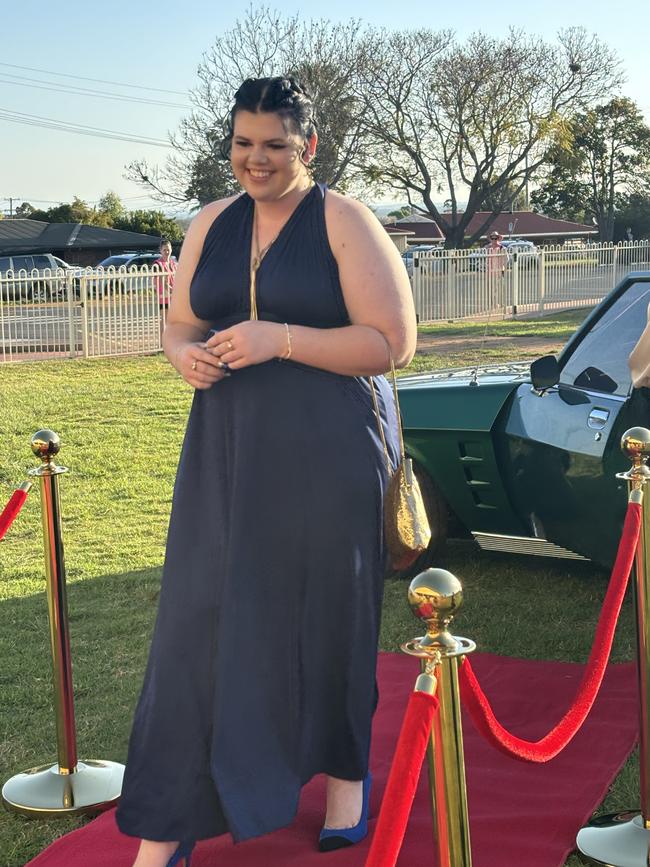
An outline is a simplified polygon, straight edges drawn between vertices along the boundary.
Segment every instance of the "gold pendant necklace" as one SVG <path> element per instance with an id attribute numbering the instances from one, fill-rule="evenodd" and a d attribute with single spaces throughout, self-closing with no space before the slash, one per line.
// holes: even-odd
<path id="1" fill-rule="evenodd" d="M 250 275 L 250 320 L 257 320 L 258 316 L 256 298 L 256 274 L 265 255 L 279 236 L 281 229 L 264 248 L 260 250 L 259 243 L 259 237 L 257 215 L 257 210 L 254 206 L 253 223 L 253 241 L 256 251 L 252 257 Z"/>
<path id="2" fill-rule="evenodd" d="M 256 251 L 252 257 L 251 261 L 250 276 L 250 320 L 257 320 L 258 316 L 256 298 L 256 274 L 264 257 L 279 236 L 286 223 L 284 224 L 268 244 L 264 248 L 260 250 L 259 241 L 259 235 L 257 213 L 257 209 L 254 204 L 253 223 L 253 243 Z M 314 184 L 312 183 L 307 189 L 306 194 L 310 191 Z"/>

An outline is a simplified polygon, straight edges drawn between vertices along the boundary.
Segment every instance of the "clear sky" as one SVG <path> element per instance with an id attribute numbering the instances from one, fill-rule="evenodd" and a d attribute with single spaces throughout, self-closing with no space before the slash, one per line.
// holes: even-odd
<path id="1" fill-rule="evenodd" d="M 249 6 L 248 0 L 172 0 L 111 0 L 110 4 L 91 0 L 60 0 L 55 4 L 37 0 L 2 3 L 2 50 L 0 58 L 0 211 L 8 211 L 9 197 L 43 207 L 78 196 L 93 203 L 109 188 L 119 194 L 129 208 L 153 206 L 140 187 L 123 179 L 124 166 L 132 160 L 143 156 L 151 163 L 162 163 L 168 151 L 156 145 L 91 137 L 8 121 L 5 112 L 63 121 L 163 141 L 187 111 L 183 107 L 155 105 L 63 93 L 45 88 L 62 84 L 185 105 L 187 91 L 196 81 L 196 66 L 217 35 L 230 28 Z M 552 39 L 559 28 L 580 25 L 600 36 L 623 60 L 628 80 L 622 91 L 636 101 L 650 120 L 650 62 L 649 58 L 650 26 L 646 0 L 631 0 L 617 4 L 596 0 L 549 0 L 528 4 L 517 2 L 487 4 L 472 0 L 455 3 L 412 1 L 406 4 L 376 0 L 331 0 L 326 4 L 285 0 L 280 4 L 265 4 L 286 14 L 345 21 L 352 15 L 371 24 L 391 28 L 424 27 L 453 29 L 462 37 L 477 29 L 501 36 L 512 26 Z M 31 71 L 16 66 L 178 92 L 145 91 Z"/>

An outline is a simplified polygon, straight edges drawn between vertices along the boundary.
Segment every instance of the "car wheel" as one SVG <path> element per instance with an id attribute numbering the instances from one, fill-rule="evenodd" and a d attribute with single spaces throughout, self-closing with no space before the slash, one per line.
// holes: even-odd
<path id="1" fill-rule="evenodd" d="M 31 296 L 33 301 L 39 303 L 45 303 L 48 299 L 48 283 L 38 281 L 33 284 Z"/>
<path id="2" fill-rule="evenodd" d="M 449 510 L 447 504 L 438 487 L 421 465 L 413 461 L 414 471 L 419 483 L 431 530 L 431 540 L 427 548 L 410 567 L 404 570 L 394 570 L 389 567 L 386 578 L 411 579 L 425 569 L 436 565 L 445 546 L 447 538 L 449 515 Z"/>

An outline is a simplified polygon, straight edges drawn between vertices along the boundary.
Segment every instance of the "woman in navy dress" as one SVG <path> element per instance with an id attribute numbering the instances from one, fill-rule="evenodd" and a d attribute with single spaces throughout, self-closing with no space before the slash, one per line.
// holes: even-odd
<path id="1" fill-rule="evenodd" d="M 397 455 L 395 410 L 383 371 L 408 364 L 415 350 L 415 318 L 409 282 L 398 252 L 374 216 L 362 204 L 312 183 L 309 166 L 318 146 L 311 99 L 292 78 L 247 80 L 237 93 L 225 144 L 243 194 L 209 204 L 194 219 L 183 245 L 164 337 L 164 352 L 182 377 L 196 389 L 177 473 L 158 611 L 143 688 L 135 713 L 122 797 L 117 817 L 120 830 L 142 840 L 134 867 L 163 867 L 189 859 L 193 841 L 229 832 L 237 842 L 287 826 L 295 816 L 301 787 L 316 773 L 328 775 L 322 850 L 355 842 L 366 833 L 370 728 L 376 702 L 375 669 L 385 559 L 381 502 L 388 474 L 367 377 L 374 376 L 393 466 Z M 255 299 L 249 288 L 255 271 Z"/>

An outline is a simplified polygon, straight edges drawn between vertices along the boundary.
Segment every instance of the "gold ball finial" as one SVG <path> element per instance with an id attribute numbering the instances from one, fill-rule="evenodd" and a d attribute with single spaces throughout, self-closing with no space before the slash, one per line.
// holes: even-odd
<path id="1" fill-rule="evenodd" d="M 621 441 L 621 448 L 628 458 L 633 461 L 641 460 L 650 458 L 650 430 L 642 427 L 634 427 L 627 430 L 623 435 Z"/>
<path id="2" fill-rule="evenodd" d="M 643 427 L 634 427 L 624 432 L 621 441 L 621 448 L 625 455 L 631 460 L 633 465 L 630 471 L 630 479 L 636 478 L 639 485 L 644 480 L 650 476 L 650 469 L 647 465 L 647 462 L 650 457 L 650 430 Z"/>
<path id="3" fill-rule="evenodd" d="M 443 648 L 455 648 L 458 642 L 448 631 L 447 627 L 463 603 L 463 592 L 461 583 L 453 574 L 443 569 L 429 568 L 417 576 L 410 584 L 408 594 L 408 601 L 414 615 L 425 621 L 427 628 L 427 635 L 421 641 L 422 646 L 437 646 Z"/>
<path id="4" fill-rule="evenodd" d="M 43 429 L 36 432 L 31 439 L 31 447 L 34 454 L 45 462 L 49 462 L 59 453 L 61 444 L 59 436 L 54 431 L 47 429 Z"/>

